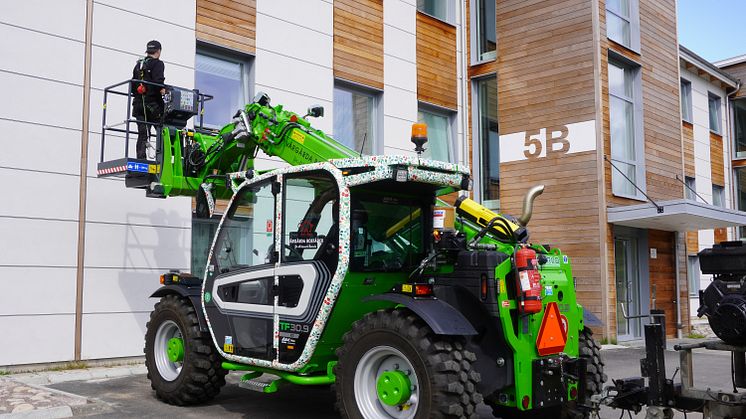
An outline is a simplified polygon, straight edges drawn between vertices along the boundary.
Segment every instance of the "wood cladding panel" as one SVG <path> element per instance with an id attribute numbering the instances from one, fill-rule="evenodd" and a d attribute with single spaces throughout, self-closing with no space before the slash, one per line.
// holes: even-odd
<path id="1" fill-rule="evenodd" d="M 725 183 L 724 162 L 723 140 L 722 136 L 710 132 L 710 155 L 711 169 L 712 183 L 724 187 Z"/>
<path id="2" fill-rule="evenodd" d="M 676 294 L 674 247 L 674 233 L 670 232 L 655 230 L 648 230 L 648 247 L 657 249 L 657 257 L 649 260 L 650 299 L 655 288 L 656 302 L 656 308 L 664 310 L 666 314 L 666 331 L 668 336 L 674 336 L 676 333 L 676 304 L 674 303 Z M 683 285 L 687 281 L 682 281 Z M 685 318 L 682 314 L 682 319 Z"/>
<path id="3" fill-rule="evenodd" d="M 333 68 L 335 78 L 342 79 L 383 90 L 383 0 L 334 0 L 334 47 Z"/>
<path id="4" fill-rule="evenodd" d="M 256 0 L 239 0 L 235 1 L 223 0 L 196 0 L 196 35 L 197 39 L 213 44 L 255 55 L 256 45 Z"/>
<path id="5" fill-rule="evenodd" d="M 417 64 L 417 88 L 418 100 L 455 110 L 458 106 L 457 102 L 458 98 L 457 85 L 456 28 L 453 26 L 425 14 L 417 12 L 416 34 L 417 42 L 416 48 Z"/>
<path id="6" fill-rule="evenodd" d="M 728 239 L 727 232 L 727 228 L 718 228 L 714 229 L 714 243 L 718 243 L 729 240 Z"/>
<path id="7" fill-rule="evenodd" d="M 686 233 L 686 246 L 687 254 L 691 255 L 695 255 L 699 252 L 698 233 L 697 231 L 690 231 Z"/>
<path id="8" fill-rule="evenodd" d="M 682 124 L 682 132 L 684 155 L 684 172 L 686 176 L 694 178 L 695 176 L 695 167 L 694 144 L 693 124 L 684 121 Z"/>
<path id="9" fill-rule="evenodd" d="M 722 68 L 722 70 L 726 72 L 732 76 L 736 79 L 741 81 L 743 85 L 746 84 L 746 62 L 741 63 Z M 739 91 L 735 96 L 737 98 L 742 97 L 746 97 L 746 87 L 742 86 Z"/>
<path id="10" fill-rule="evenodd" d="M 497 81 L 498 123 L 500 135 L 525 132 L 537 132 L 543 129 L 594 120 L 596 110 L 594 68 L 593 22 L 592 11 L 585 0 L 547 0 L 541 1 L 497 0 Z M 573 275 L 577 278 L 579 303 L 601 318 L 604 310 L 603 269 L 604 257 L 601 253 L 600 218 L 604 210 L 599 203 L 598 159 L 596 150 L 570 154 L 560 154 L 500 164 L 500 212 L 520 215 L 523 196 L 528 188 L 538 184 L 546 184 L 545 193 L 536 200 L 533 218 L 529 226 L 532 241 L 558 247 L 572 259 Z M 488 63 L 470 69 L 470 77 L 494 70 L 494 64 Z M 568 228 L 583 233 L 568 235 Z M 524 137 L 516 138 L 524 148 Z"/>

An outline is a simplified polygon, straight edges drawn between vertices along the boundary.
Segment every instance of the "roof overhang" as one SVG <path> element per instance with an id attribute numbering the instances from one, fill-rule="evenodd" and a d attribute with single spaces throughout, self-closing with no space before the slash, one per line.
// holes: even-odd
<path id="1" fill-rule="evenodd" d="M 667 231 L 689 231 L 746 225 L 746 212 L 718 207 L 690 200 L 681 199 L 668 201 L 656 202 L 664 211 L 660 212 L 652 203 L 646 203 L 635 205 L 607 208 L 607 221 L 616 225 L 644 229 L 653 229 Z"/>
<path id="2" fill-rule="evenodd" d="M 706 74 L 712 78 L 721 82 L 726 90 L 734 90 L 738 85 L 738 81 L 730 75 L 719 68 L 682 45 L 679 45 L 679 53 L 680 59 L 686 66 L 686 63 L 698 68 L 702 73 L 699 74 Z"/>

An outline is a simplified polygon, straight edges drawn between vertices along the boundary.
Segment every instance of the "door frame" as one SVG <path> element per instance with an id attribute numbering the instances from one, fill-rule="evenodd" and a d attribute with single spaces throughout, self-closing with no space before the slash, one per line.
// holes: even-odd
<path id="1" fill-rule="evenodd" d="M 635 272 L 638 278 L 639 313 L 631 313 L 628 311 L 627 315 L 644 314 L 649 313 L 650 307 L 650 291 L 648 237 L 648 230 L 619 226 L 614 226 L 613 230 L 612 245 L 615 246 L 616 239 L 624 239 L 636 241 L 637 247 L 637 265 Z M 642 338 L 642 327 L 643 323 L 640 319 L 629 321 L 631 327 L 635 321 L 637 323 L 634 330 L 629 334 L 621 335 L 617 332 L 617 340 L 621 341 L 638 340 Z M 616 288 L 616 273 L 615 271 L 614 286 Z M 617 310 L 617 305 L 615 300 L 615 313 Z"/>

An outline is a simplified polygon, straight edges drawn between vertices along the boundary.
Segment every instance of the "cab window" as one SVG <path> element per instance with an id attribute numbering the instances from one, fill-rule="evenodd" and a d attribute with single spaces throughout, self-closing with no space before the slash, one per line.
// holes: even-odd
<path id="1" fill-rule="evenodd" d="M 398 271 L 413 268 L 424 258 L 425 249 L 423 247 L 423 207 L 421 203 L 411 202 L 391 197 L 365 197 L 353 200 L 351 219 L 351 270 L 356 271 Z"/>

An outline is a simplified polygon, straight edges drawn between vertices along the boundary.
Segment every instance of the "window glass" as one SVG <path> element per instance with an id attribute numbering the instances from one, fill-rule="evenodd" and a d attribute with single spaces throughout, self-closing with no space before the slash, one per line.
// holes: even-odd
<path id="1" fill-rule="evenodd" d="M 497 118 L 497 100 L 496 77 L 487 77 L 476 81 L 475 86 L 477 101 L 477 120 L 479 137 L 478 142 L 480 146 L 481 189 L 483 201 L 497 201 L 499 197 L 499 142 Z M 496 208 L 496 204 L 489 207 Z"/>
<path id="2" fill-rule="evenodd" d="M 724 187 L 717 185 L 713 184 L 712 187 L 712 191 L 713 197 L 712 204 L 715 206 L 720 207 L 724 207 L 725 205 L 724 194 Z"/>
<path id="3" fill-rule="evenodd" d="M 695 193 L 696 189 L 695 178 L 691 177 L 685 177 L 685 181 L 686 187 L 685 193 L 686 199 L 696 201 L 696 195 Z"/>
<path id="4" fill-rule="evenodd" d="M 746 211 L 746 168 L 735 168 L 736 193 L 737 209 L 740 211 Z M 746 239 L 746 226 L 739 226 L 739 236 L 742 240 Z"/>
<path id="5" fill-rule="evenodd" d="M 246 267 L 270 263 L 274 249 L 274 212 L 275 204 L 270 181 L 259 186 L 245 187 L 238 193 L 229 209 L 222 226 L 215 251 L 215 256 L 218 272 L 223 273 Z"/>
<path id="6" fill-rule="evenodd" d="M 697 296 L 700 289 L 700 272 L 699 261 L 697 256 L 688 256 L 687 261 L 688 261 L 687 265 L 689 288 L 689 294 L 692 296 Z M 698 251 L 698 248 L 693 250 Z"/>
<path id="7" fill-rule="evenodd" d="M 238 109 L 245 105 L 247 94 L 244 81 L 245 64 L 239 61 L 205 54 L 197 53 L 195 63 L 195 87 L 205 94 L 211 95 L 215 98 L 205 102 L 204 125 L 210 127 L 219 128 L 229 122 Z"/>
<path id="8" fill-rule="evenodd" d="M 638 192 L 634 185 L 638 183 L 638 173 L 640 169 L 638 159 L 641 154 L 637 149 L 637 130 L 635 118 L 635 109 L 636 105 L 634 96 L 635 70 L 614 62 L 609 62 L 608 70 L 609 78 L 609 92 L 611 139 L 611 155 L 613 163 L 617 169 L 612 168 L 612 192 L 618 195 L 629 196 L 636 196 Z"/>
<path id="9" fill-rule="evenodd" d="M 285 182 L 285 203 L 283 255 L 283 262 L 290 262 L 308 260 L 321 260 L 327 262 L 331 271 L 335 270 L 338 257 L 339 228 L 337 223 L 338 215 L 338 193 L 336 184 L 327 174 L 309 175 L 305 173 L 303 177 L 288 177 Z"/>
<path id="10" fill-rule="evenodd" d="M 207 219 L 193 217 L 192 220 L 191 273 L 196 276 L 202 278 L 204 277 L 205 269 L 210 248 L 212 244 L 219 222 L 219 216 Z"/>
<path id="11" fill-rule="evenodd" d="M 453 9 L 456 3 L 452 0 L 417 0 L 417 9 L 427 14 L 452 24 L 455 12 Z"/>
<path id="12" fill-rule="evenodd" d="M 420 110 L 418 113 L 418 121 L 427 124 L 428 143 L 425 146 L 426 149 L 422 156 L 428 159 L 438 160 L 447 162 L 451 162 L 451 129 L 449 120 L 449 116 L 432 112 Z"/>
<path id="13" fill-rule="evenodd" d="M 736 158 L 742 158 L 746 157 L 746 99 L 741 99 L 733 102 L 734 104 L 734 128 L 736 151 Z"/>
<path id="14" fill-rule="evenodd" d="M 708 95 L 709 123 L 709 127 L 712 132 L 719 133 L 721 132 L 720 109 L 720 99 L 718 96 L 711 94 Z"/>
<path id="15" fill-rule="evenodd" d="M 348 147 L 356 151 L 361 151 L 365 154 L 372 154 L 373 147 L 376 137 L 375 127 L 377 118 L 375 98 L 372 94 L 345 88 L 335 87 L 334 92 L 334 138 Z"/>
<path id="16" fill-rule="evenodd" d="M 681 79 L 681 107 L 682 119 L 688 122 L 692 122 L 692 111 L 691 88 L 691 84 L 688 80 Z"/>
<path id="17" fill-rule="evenodd" d="M 354 199 L 352 204 L 351 259 L 351 270 L 356 271 L 408 271 L 418 265 L 424 256 L 425 251 L 423 247 L 423 215 L 422 206 L 393 197 L 363 199 Z"/>
<path id="18" fill-rule="evenodd" d="M 622 45 L 629 47 L 631 44 L 631 35 L 630 22 L 622 18 L 611 12 L 607 13 L 607 37 Z"/>
<path id="19" fill-rule="evenodd" d="M 625 17 L 629 17 L 630 13 L 630 5 L 629 0 L 607 0 L 606 5 L 607 9 L 613 11 L 619 15 Z"/>
<path id="20" fill-rule="evenodd" d="M 476 18 L 477 22 L 476 27 L 477 61 L 482 61 L 495 59 L 496 55 L 496 2 L 493 0 L 477 0 L 471 4 L 476 4 Z"/>

